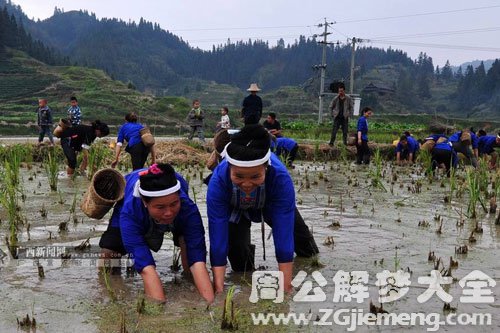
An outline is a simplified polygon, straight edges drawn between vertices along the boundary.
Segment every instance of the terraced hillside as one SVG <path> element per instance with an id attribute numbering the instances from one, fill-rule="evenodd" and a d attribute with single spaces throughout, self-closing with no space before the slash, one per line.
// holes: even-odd
<path id="1" fill-rule="evenodd" d="M 189 108 L 189 103 L 183 98 L 175 98 L 168 103 L 161 103 L 161 99 L 138 92 L 128 85 L 110 78 L 107 74 L 100 70 L 71 66 L 48 66 L 27 56 L 22 52 L 8 49 L 8 57 L 0 62 L 0 135 L 25 134 L 33 134 L 36 117 L 35 113 L 38 98 L 47 98 L 56 118 L 65 117 L 69 99 L 72 95 L 78 97 L 85 121 L 100 119 L 114 126 L 121 124 L 126 113 L 133 111 L 138 112 L 141 121 L 155 127 L 155 131 L 160 133 L 171 132 L 182 123 L 183 116 Z"/>

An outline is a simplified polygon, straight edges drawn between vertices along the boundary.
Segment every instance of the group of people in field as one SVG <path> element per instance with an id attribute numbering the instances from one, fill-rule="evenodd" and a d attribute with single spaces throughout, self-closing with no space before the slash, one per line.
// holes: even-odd
<path id="1" fill-rule="evenodd" d="M 275 112 L 270 112 L 267 117 L 261 124 L 265 127 L 271 135 L 271 150 L 284 161 L 287 166 L 293 168 L 293 161 L 295 160 L 298 150 L 298 145 L 295 140 L 283 136 L 280 122 L 276 118 Z M 256 83 L 252 83 L 247 90 L 251 93 L 243 99 L 242 103 L 241 116 L 244 124 L 258 124 L 262 116 L 263 105 L 261 97 L 256 94 L 261 90 Z M 192 100 L 192 108 L 187 116 L 187 122 L 190 128 L 188 139 L 192 140 L 196 132 L 200 141 L 205 144 L 204 131 L 204 124 L 205 112 L 201 109 L 201 104 L 199 99 Z M 216 133 L 227 130 L 231 128 L 231 122 L 228 114 L 229 110 L 226 105 L 220 109 L 221 115 L 221 119 L 216 125 Z"/>
<path id="2" fill-rule="evenodd" d="M 122 146 L 131 155 L 133 171 L 125 176 L 126 184 L 124 198 L 115 204 L 109 223 L 99 242 L 103 260 L 119 258 L 126 255 L 133 259 L 134 268 L 142 277 L 145 295 L 151 299 L 164 302 L 166 297 L 153 254 L 161 248 L 165 233 L 172 233 L 175 246 L 179 246 L 181 262 L 184 272 L 192 275 L 194 283 L 201 297 L 209 303 L 213 302 L 216 294 L 223 291 L 227 264 L 235 272 L 247 272 L 255 269 L 256 246 L 251 242 L 251 223 L 261 223 L 263 257 L 266 253 L 265 224 L 272 229 L 275 257 L 283 277 L 285 291 L 291 291 L 294 256 L 310 257 L 316 255 L 319 251 L 313 236 L 297 208 L 293 181 L 286 166 L 292 166 L 298 147 L 294 140 L 283 137 L 282 128 L 274 113 L 270 113 L 261 125 L 262 101 L 256 93 L 260 90 L 255 83 L 249 87 L 250 94 L 242 102 L 242 117 L 245 125 L 239 130 L 232 130 L 227 108 L 223 108 L 214 141 L 214 153 L 209 166 L 212 172 L 204 181 L 207 186 L 206 202 L 211 276 L 207 267 L 207 252 L 204 226 L 198 205 L 189 196 L 189 183 L 169 164 L 156 162 L 155 147 L 145 144 L 142 135 L 143 127 L 134 113 L 126 114 L 124 125 L 119 130 L 112 168 L 119 164 Z M 397 162 L 414 161 L 419 149 L 430 149 L 434 164 L 449 169 L 456 163 L 455 152 L 462 152 L 475 167 L 480 154 L 493 154 L 490 163 L 495 163 L 494 147 L 500 145 L 500 135 L 490 136 L 480 130 L 477 135 L 471 130 L 462 130 L 447 138 L 444 134 L 435 134 L 425 139 L 421 144 L 406 131 L 396 146 Z M 90 125 L 81 125 L 81 113 L 76 98 L 71 98 L 66 127 L 59 133 L 64 152 L 68 160 L 68 174 L 72 174 L 76 167 L 76 154 L 87 149 L 96 137 L 109 135 L 109 126 L 97 120 Z M 349 96 L 339 93 L 331 105 L 334 122 L 331 144 L 335 141 L 336 132 L 341 126 L 344 132 L 344 143 L 347 144 L 347 123 L 351 113 Z M 374 112 L 371 108 L 365 107 L 358 121 L 356 140 L 358 164 L 369 164 L 370 152 L 368 145 L 368 120 Z M 52 116 L 45 100 L 40 100 L 38 111 L 39 143 L 47 133 L 52 144 Z M 201 109 L 199 100 L 195 100 L 188 116 L 191 128 L 189 139 L 197 132 L 200 140 L 204 142 L 203 125 L 204 113 Z M 143 168 L 150 153 L 152 162 L 149 167 Z M 284 150 L 287 157 L 282 158 Z"/>
<path id="3" fill-rule="evenodd" d="M 489 135 L 482 129 L 476 133 L 473 129 L 464 129 L 453 133 L 448 137 L 445 133 L 445 128 L 421 140 L 416 139 L 406 130 L 396 143 L 396 164 L 413 163 L 421 147 L 430 152 L 432 157 L 433 169 L 444 168 L 448 175 L 451 168 L 458 165 L 458 157 L 457 153 L 461 153 L 470 163 L 473 167 L 477 167 L 477 158 L 489 156 L 489 169 L 497 168 L 497 153 L 494 147 L 500 147 L 500 133 L 493 135 Z M 333 121 L 333 126 L 329 145 L 334 146 L 338 130 L 342 129 L 344 146 L 348 144 L 348 130 L 349 118 L 353 116 L 354 103 L 352 98 L 345 93 L 345 87 L 344 83 L 338 83 L 338 95 L 333 99 L 330 105 L 330 110 Z M 354 139 L 357 150 L 356 164 L 369 164 L 370 150 L 368 146 L 368 118 L 372 116 L 374 110 L 365 106 L 357 123 L 357 131 Z"/>
<path id="4" fill-rule="evenodd" d="M 496 147 L 500 147 L 500 133 L 493 135 L 489 135 L 482 129 L 476 132 L 472 129 L 465 129 L 457 131 L 448 136 L 443 129 L 423 139 L 417 141 L 407 130 L 401 137 L 399 141 L 396 145 L 396 160 L 398 164 L 413 163 L 420 149 L 430 151 L 434 171 L 437 168 L 444 168 L 449 175 L 451 168 L 456 168 L 458 164 L 458 153 L 462 154 L 465 160 L 475 168 L 478 166 L 478 158 L 484 158 L 488 159 L 488 165 L 490 169 L 496 169 L 498 154 L 495 150 Z"/>
<path id="5" fill-rule="evenodd" d="M 161 249 L 165 233 L 172 233 L 175 246 L 179 247 L 182 266 L 185 272 L 192 275 L 194 283 L 201 296 L 209 303 L 213 302 L 216 293 L 223 291 L 226 267 L 229 263 L 235 273 L 255 270 L 256 246 L 252 244 L 250 232 L 252 222 L 261 223 L 264 257 L 266 252 L 264 225 L 268 225 L 272 230 L 275 254 L 279 269 L 283 274 L 285 290 L 291 291 L 291 285 L 294 255 L 309 257 L 316 255 L 319 251 L 313 236 L 296 207 L 294 185 L 286 167 L 277 155 L 271 152 L 272 145 L 277 146 L 281 135 L 281 128 L 274 114 L 270 114 L 265 123 L 268 129 L 258 123 L 263 109 L 254 114 L 259 97 L 252 91 L 248 103 L 244 102 L 245 127 L 229 134 L 230 122 L 224 109 L 216 144 L 223 146 L 210 175 L 207 179 L 207 208 L 209 243 L 209 255 L 212 273 L 212 279 L 206 266 L 207 254 L 205 239 L 205 230 L 197 204 L 189 196 L 188 183 L 170 164 L 155 162 L 155 150 L 145 146 L 139 133 L 144 126 L 137 122 L 137 116 L 133 113 L 126 114 L 125 123 L 119 130 L 112 168 L 119 164 L 122 145 L 126 143 L 126 151 L 131 154 L 133 171 L 125 176 L 126 184 L 124 197 L 114 206 L 107 230 L 103 234 L 99 242 L 104 260 L 129 255 L 133 260 L 135 269 L 143 279 L 145 295 L 154 300 L 165 302 L 165 295 L 152 253 Z M 63 128 L 58 134 L 68 161 L 68 173 L 73 172 L 76 166 L 72 162 L 73 155 L 88 148 L 95 138 L 107 135 L 110 131 L 106 124 L 96 120 L 89 127 L 95 132 L 83 131 L 80 112 L 75 98 Z M 191 137 L 197 132 L 200 140 L 204 140 L 203 131 L 197 127 L 204 116 L 198 101 L 194 101 L 189 117 L 193 119 Z M 47 128 L 40 128 L 39 143 L 46 133 L 53 144 L 51 121 L 46 121 Z M 38 114 L 48 109 L 46 101 L 41 101 Z M 151 165 L 143 169 L 148 154 L 152 154 Z"/>

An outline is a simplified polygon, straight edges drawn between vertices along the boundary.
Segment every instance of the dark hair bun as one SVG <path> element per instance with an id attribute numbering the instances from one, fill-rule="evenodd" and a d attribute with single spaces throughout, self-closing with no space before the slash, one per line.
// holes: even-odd
<path id="1" fill-rule="evenodd" d="M 159 191 L 167 189 L 172 187 L 176 185 L 177 181 L 174 168 L 169 164 L 155 164 L 156 168 L 161 170 L 161 172 L 151 172 L 153 166 L 148 169 L 149 172 L 140 176 L 140 185 L 141 189 L 148 191 Z"/>
<path id="2" fill-rule="evenodd" d="M 249 124 L 242 128 L 241 131 L 235 134 L 231 138 L 231 143 L 227 148 L 227 152 L 230 157 L 237 160 L 246 161 L 258 160 L 264 157 L 270 149 L 270 142 L 271 138 L 267 130 L 261 124 Z"/>
<path id="3" fill-rule="evenodd" d="M 108 125 L 106 123 L 99 121 L 101 120 L 96 120 L 92 123 L 92 127 L 95 129 L 100 131 L 102 136 L 107 136 L 110 132 Z"/>

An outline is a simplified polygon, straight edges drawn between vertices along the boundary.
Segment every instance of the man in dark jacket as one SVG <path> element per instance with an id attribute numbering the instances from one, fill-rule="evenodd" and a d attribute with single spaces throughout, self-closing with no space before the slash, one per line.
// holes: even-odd
<path id="1" fill-rule="evenodd" d="M 345 94 L 345 85 L 341 82 L 338 87 L 338 94 L 332 101 L 330 105 L 331 115 L 333 119 L 333 127 L 331 137 L 329 145 L 333 147 L 339 127 L 342 127 L 343 137 L 343 141 L 344 145 L 347 145 L 348 125 L 349 119 L 353 114 L 353 101 L 351 97 Z"/>
<path id="2" fill-rule="evenodd" d="M 257 97 L 257 92 L 260 91 L 256 83 L 252 83 L 247 90 L 251 93 L 243 100 L 242 107 L 242 116 L 244 119 L 244 125 L 251 124 L 255 124 L 259 123 L 262 113 L 263 104 L 262 106 L 262 100 L 258 95 Z"/>

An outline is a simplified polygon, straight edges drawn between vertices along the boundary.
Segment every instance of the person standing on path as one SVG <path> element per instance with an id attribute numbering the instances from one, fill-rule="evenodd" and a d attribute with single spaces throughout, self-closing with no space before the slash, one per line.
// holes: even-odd
<path id="1" fill-rule="evenodd" d="M 190 125 L 191 129 L 188 139 L 192 140 L 195 132 L 197 131 L 199 140 L 204 143 L 205 142 L 204 135 L 204 127 L 203 129 L 204 121 L 204 112 L 201 108 L 201 104 L 199 100 L 195 99 L 192 103 L 192 108 L 188 115 L 188 124 Z"/>
<path id="2" fill-rule="evenodd" d="M 67 118 L 71 126 L 77 126 L 81 124 L 81 110 L 78 104 L 77 98 L 73 96 L 70 99 L 70 106 L 67 111 Z M 61 138 L 60 140 L 61 146 L 65 155 L 67 156 L 71 154 L 73 152 L 69 151 L 73 149 L 70 146 L 70 137 L 65 137 L 67 138 Z"/>
<path id="3" fill-rule="evenodd" d="M 256 83 L 252 83 L 247 90 L 251 93 L 243 100 L 241 114 L 244 120 L 244 125 L 251 124 L 258 124 L 262 115 L 262 111 L 263 107 L 262 99 L 256 93 L 261 90 Z"/>
<path id="4" fill-rule="evenodd" d="M 37 122 L 39 129 L 39 133 L 38 144 L 40 145 L 43 141 L 45 135 L 49 136 L 50 144 L 52 147 L 54 144 L 52 129 L 53 122 L 52 111 L 47 104 L 47 99 L 42 98 L 38 100 L 39 106 L 37 109 Z"/>
<path id="5" fill-rule="evenodd" d="M 354 107 L 352 98 L 345 94 L 345 85 L 341 82 L 338 87 L 338 94 L 332 101 L 330 105 L 331 115 L 333 119 L 333 125 L 331 137 L 329 145 L 333 147 L 339 127 L 343 128 L 342 129 L 343 135 L 343 141 L 344 145 L 347 145 L 347 141 L 348 129 L 349 117 L 353 116 L 353 111 Z"/>

